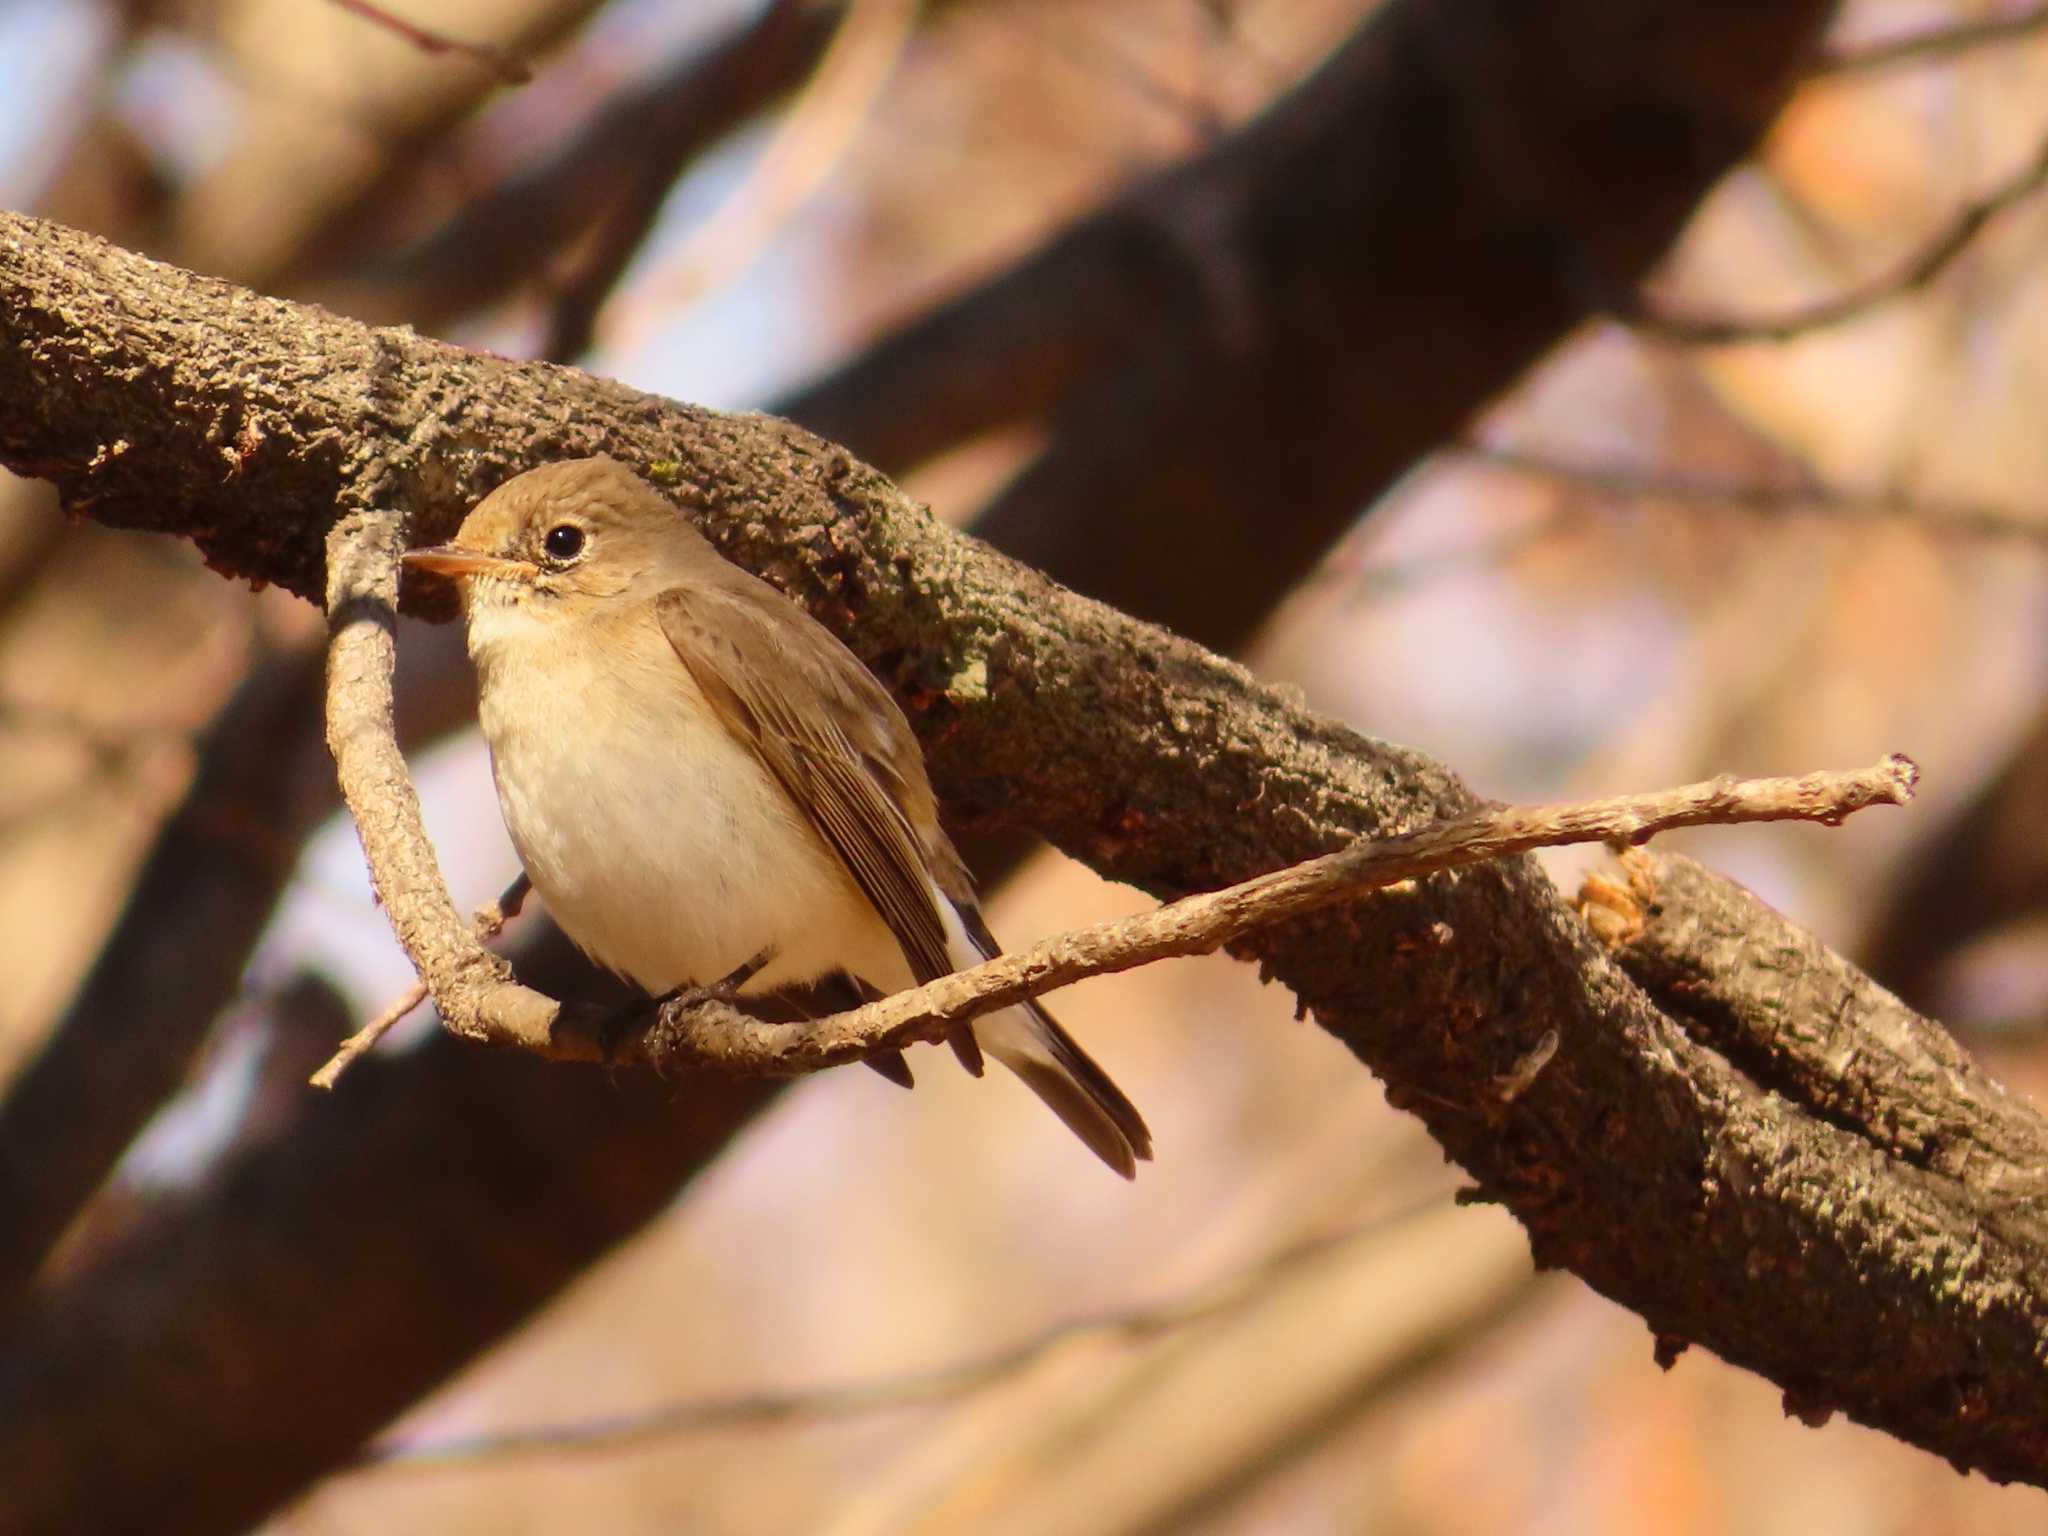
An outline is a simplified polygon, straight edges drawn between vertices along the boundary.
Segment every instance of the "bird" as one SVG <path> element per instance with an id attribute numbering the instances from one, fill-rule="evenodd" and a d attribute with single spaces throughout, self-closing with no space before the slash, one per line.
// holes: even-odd
<path id="1" fill-rule="evenodd" d="M 833 633 L 776 588 L 725 558 L 665 495 L 620 460 L 600 456 L 548 463 L 510 478 L 475 504 L 450 543 L 407 551 L 405 566 L 456 583 L 479 685 L 479 715 L 503 820 L 530 882 L 563 932 L 594 961 L 654 997 L 718 983 L 745 997 L 843 977 L 869 996 L 894 992 L 979 963 L 1000 951 L 977 906 L 969 872 L 942 827 L 920 746 L 894 698 Z M 1129 1098 L 1040 1004 L 1031 1000 L 983 1015 L 951 1036 L 956 1055 L 978 1077 L 984 1051 L 1017 1075 L 1107 1165 L 1128 1180 L 1152 1153 L 1149 1129 Z M 908 1086 L 908 1066 L 884 1056 L 868 1063 Z"/>

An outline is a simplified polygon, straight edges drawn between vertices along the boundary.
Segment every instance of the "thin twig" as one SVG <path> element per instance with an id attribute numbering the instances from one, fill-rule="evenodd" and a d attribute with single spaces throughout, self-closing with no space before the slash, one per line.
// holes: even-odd
<path id="1" fill-rule="evenodd" d="M 1627 295 L 1606 305 L 1615 318 L 1641 334 L 1684 346 L 1711 346 L 1784 341 L 1849 321 L 1884 303 L 1925 287 L 1955 261 L 1993 219 L 2037 192 L 2048 180 L 2048 138 L 2043 139 L 2029 162 L 1965 205 L 1919 249 L 1891 271 L 1822 299 L 1799 305 L 1774 315 L 1725 315 L 1673 313 L 1654 308 L 1639 298 Z"/>
<path id="2" fill-rule="evenodd" d="M 399 17 L 373 0 L 329 0 L 332 4 L 392 33 L 419 50 L 431 55 L 451 53 L 468 58 L 484 67 L 504 83 L 515 85 L 527 83 L 533 77 L 530 63 L 515 51 L 500 46 L 457 38 Z"/>
<path id="3" fill-rule="evenodd" d="M 832 1420 L 954 1400 L 1014 1376 L 1074 1340 L 1093 1337 L 1135 1344 L 1235 1311 L 1256 1300 L 1280 1280 L 1340 1250 L 1396 1236 L 1402 1227 L 1451 1203 L 1441 1194 L 1430 1194 L 1397 1210 L 1336 1232 L 1289 1244 L 1181 1297 L 1152 1306 L 1122 1309 L 1066 1319 L 999 1349 L 921 1371 L 898 1373 L 840 1385 L 679 1400 L 639 1411 L 572 1422 L 448 1437 L 380 1442 L 364 1448 L 357 1467 L 468 1464 L 523 1456 L 618 1450 L 655 1439 L 710 1430 Z"/>
<path id="4" fill-rule="evenodd" d="M 598 331 L 616 344 L 646 329 L 652 318 L 688 304 L 740 271 L 818 192 L 863 126 L 917 28 L 919 0 L 852 0 L 830 46 L 745 181 L 642 284 L 608 302 L 599 316 Z"/>
<path id="5" fill-rule="evenodd" d="M 566 363 L 588 350 L 597 317 L 645 242 L 674 185 L 741 112 L 741 101 L 757 106 L 773 92 L 768 87 L 793 55 L 801 54 L 822 15 L 806 0 L 772 0 L 736 35 L 690 61 L 680 76 L 664 79 L 662 96 L 652 102 L 642 93 L 622 99 L 644 109 L 635 116 L 636 154 L 605 156 L 607 169 L 618 169 L 624 181 L 583 240 L 577 242 L 548 278 L 549 314 L 539 355 Z M 526 221 L 566 239 L 563 220 L 545 217 Z M 607 110 L 583 136 L 586 141 L 604 135 L 614 113 Z M 679 123 L 673 97 L 692 104 Z M 545 171 L 531 178 L 536 185 L 551 180 Z M 579 179 L 587 183 L 594 172 L 586 165 Z M 475 210 L 464 209 L 459 217 L 470 221 Z M 725 112 L 717 110 L 719 102 L 733 103 Z M 573 159 L 578 145 L 561 158 Z"/>
<path id="6" fill-rule="evenodd" d="M 333 1090 L 341 1074 L 360 1057 L 372 1050 L 388 1031 L 429 998 L 428 989 L 424 981 L 416 981 L 403 994 L 346 1039 L 329 1060 L 307 1079 L 312 1086 Z M 479 907 L 473 915 L 472 929 L 480 945 L 495 939 L 509 920 L 517 916 L 531 888 L 529 877 L 522 870 L 495 902 Z"/>
<path id="7" fill-rule="evenodd" d="M 1775 484 L 1710 478 L 1666 470 L 1641 470 L 1622 465 L 1580 461 L 1520 449 L 1467 442 L 1446 450 L 1451 456 L 1480 467 L 1580 488 L 1590 492 L 1632 500 L 1658 500 L 1766 515 L 1796 512 L 1823 512 L 1833 516 L 1898 521 L 1940 536 L 2048 542 L 2048 510 L 2034 514 L 2021 509 L 1922 501 L 1895 490 L 1864 491 L 1815 481 Z"/>
<path id="8" fill-rule="evenodd" d="M 2020 42 L 2048 27 L 2048 4 L 2039 4 L 2012 13 L 1917 30 L 1857 47 L 1823 54 L 1812 73 L 1817 76 L 1869 72 L 1907 65 L 1939 63 L 1969 52 Z"/>
<path id="9" fill-rule="evenodd" d="M 483 948 L 456 913 L 426 834 L 417 796 L 395 738 L 393 700 L 398 555 L 404 540 L 398 514 L 378 509 L 353 512 L 336 523 L 327 538 L 327 608 L 330 626 L 326 693 L 327 737 L 343 798 L 355 821 L 373 886 L 402 948 L 428 987 L 448 1028 L 464 1036 L 546 1050 L 559 1005 L 510 980 L 509 966 Z"/>
<path id="10" fill-rule="evenodd" d="M 1641 843 L 1657 833 L 1690 826 L 1784 820 L 1818 821 L 1833 826 L 1861 808 L 1910 801 L 1919 770 L 1909 759 L 1895 754 L 1866 770 L 1744 781 L 1723 778 L 1665 791 L 1568 805 L 1488 808 L 1411 832 L 1372 840 L 1217 891 L 1191 896 L 1145 913 L 1072 931 L 859 1008 L 796 1025 L 760 1020 L 729 1008 L 685 1002 L 660 1008 L 638 1048 L 652 1062 L 775 1074 L 808 1071 L 920 1040 L 937 1040 L 959 1022 L 1090 977 L 1129 970 L 1161 959 L 1212 952 L 1269 925 L 1403 881 L 1542 847 L 1588 842 Z"/>

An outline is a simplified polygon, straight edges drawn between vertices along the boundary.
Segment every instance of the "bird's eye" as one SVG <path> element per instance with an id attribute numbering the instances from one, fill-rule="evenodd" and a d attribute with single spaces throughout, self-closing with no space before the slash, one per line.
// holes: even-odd
<path id="1" fill-rule="evenodd" d="M 544 537 L 543 546 L 546 553 L 553 560 L 566 562 L 575 559 L 583 550 L 585 543 L 585 532 L 574 524 L 561 524 L 550 529 Z"/>

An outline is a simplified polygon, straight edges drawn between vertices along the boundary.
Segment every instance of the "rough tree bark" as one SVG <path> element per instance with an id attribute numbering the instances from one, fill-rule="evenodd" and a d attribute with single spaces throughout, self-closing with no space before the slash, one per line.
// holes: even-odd
<path id="1" fill-rule="evenodd" d="M 558 368 L 510 363 L 301 309 L 169 270 L 36 220 L 0 219 L 0 316 L 14 345 L 0 355 L 0 460 L 55 480 L 70 505 L 115 523 L 190 534 L 219 568 L 318 593 L 322 539 L 340 509 L 372 482 L 409 514 L 418 540 L 441 537 L 486 486 L 535 461 L 605 448 L 650 468 L 735 556 L 808 604 L 895 688 L 923 737 L 941 790 L 972 814 L 1029 825 L 1104 872 L 1166 894 L 1207 887 L 1469 806 L 1467 790 L 1443 767 L 1309 714 L 1227 662 L 1063 590 L 934 521 L 849 455 L 780 421 L 682 407 Z M 2042 1224 L 2008 1192 L 2024 1179 L 1987 1179 L 1979 1153 L 1959 1175 L 1916 1140 L 1997 1096 L 1960 1055 L 1886 1079 L 1878 1107 L 1822 1095 L 1759 1051 L 1753 1078 L 1653 1005 L 1530 865 L 1511 862 L 1289 926 L 1245 947 L 1410 1104 L 1482 1188 L 1521 1219 L 1540 1263 L 1564 1265 L 1646 1318 L 1666 1351 L 1696 1341 L 1781 1383 L 1804 1415 L 1839 1409 L 1992 1475 L 2048 1481 L 2038 1359 L 2048 1343 Z M 46 1416 L 57 1380 L 45 1356 L 0 1378 L 0 1466 L 17 1485 L 56 1453 Z M 1743 923 L 1741 892 L 1711 881 L 1697 897 L 1711 927 Z M 1555 1054 L 1511 1095 L 1497 1087 L 1555 1030 Z M 2014 1146 L 2043 1146 L 2039 1119 L 2006 1105 Z"/>

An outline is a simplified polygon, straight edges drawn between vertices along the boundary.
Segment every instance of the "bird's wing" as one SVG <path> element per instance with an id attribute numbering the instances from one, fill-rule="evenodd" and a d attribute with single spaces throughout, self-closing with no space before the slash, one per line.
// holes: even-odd
<path id="1" fill-rule="evenodd" d="M 746 585 L 723 583 L 668 590 L 656 598 L 656 614 L 670 645 L 728 728 L 749 745 L 838 856 L 898 942 L 918 983 L 954 970 L 928 867 L 904 802 L 918 796 L 929 820 L 931 793 L 907 727 L 888 694 L 835 637 L 775 590 L 750 577 Z M 787 635 L 791 626 L 815 628 L 819 644 L 804 647 L 810 671 L 797 687 L 778 679 L 792 667 Z"/>

